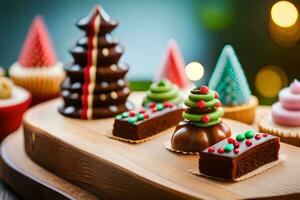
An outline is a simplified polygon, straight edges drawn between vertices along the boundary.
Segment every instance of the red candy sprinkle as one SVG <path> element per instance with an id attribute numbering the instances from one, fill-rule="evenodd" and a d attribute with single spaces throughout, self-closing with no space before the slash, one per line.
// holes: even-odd
<path id="1" fill-rule="evenodd" d="M 267 133 L 263 133 L 263 137 L 267 137 L 269 135 Z"/>
<path id="2" fill-rule="evenodd" d="M 218 149 L 218 153 L 223 154 L 224 153 L 224 149 L 225 148 L 221 147 Z"/>
<path id="3" fill-rule="evenodd" d="M 151 112 L 157 112 L 157 108 L 155 107 L 154 106 L 151 110 L 153 111 Z"/>
<path id="4" fill-rule="evenodd" d="M 247 146 L 251 146 L 252 145 L 252 141 L 250 140 L 246 140 L 246 142 L 245 142 Z"/>
<path id="5" fill-rule="evenodd" d="M 163 104 L 164 108 L 168 108 L 169 107 L 169 103 L 167 102 L 163 102 Z"/>
<path id="6" fill-rule="evenodd" d="M 200 108 L 204 108 L 206 104 L 207 103 L 203 100 L 201 100 L 197 102 L 197 106 Z"/>
<path id="7" fill-rule="evenodd" d="M 234 153 L 237 154 L 239 153 L 239 149 L 237 147 L 235 150 L 234 148 Z"/>
<path id="8" fill-rule="evenodd" d="M 216 107 L 220 107 L 222 104 L 219 102 L 218 101 L 215 105 Z"/>
<path id="9" fill-rule="evenodd" d="M 235 141 L 234 144 L 233 142 L 234 148 L 239 148 L 240 145 L 239 142 Z"/>
<path id="10" fill-rule="evenodd" d="M 219 98 L 219 95 L 216 91 L 214 94 L 214 98 L 217 99 Z"/>
<path id="11" fill-rule="evenodd" d="M 154 103 L 150 103 L 148 104 L 149 108 L 153 108 L 156 107 L 156 104 Z"/>
<path id="12" fill-rule="evenodd" d="M 256 134 L 255 137 L 256 141 L 257 140 L 261 139 L 261 134 Z"/>
<path id="13" fill-rule="evenodd" d="M 227 141 L 229 143 L 234 143 L 236 141 L 232 138 L 228 138 Z"/>
<path id="14" fill-rule="evenodd" d="M 209 147 L 208 150 L 210 153 L 213 153 L 215 149 L 213 148 L 215 147 Z"/>
<path id="15" fill-rule="evenodd" d="M 149 115 L 148 114 L 144 114 L 144 119 L 148 119 L 149 117 Z"/>
<path id="16" fill-rule="evenodd" d="M 208 94 L 209 93 L 209 89 L 206 85 L 202 85 L 200 88 L 200 92 L 203 94 Z"/>
<path id="17" fill-rule="evenodd" d="M 146 110 L 144 109 L 142 109 L 138 112 L 141 114 L 142 114 L 146 113 Z"/>
<path id="18" fill-rule="evenodd" d="M 206 123 L 210 121 L 210 119 L 209 115 L 203 115 L 201 119 L 202 122 Z"/>
<path id="19" fill-rule="evenodd" d="M 170 108 L 174 107 L 174 104 L 170 103 L 169 103 L 168 107 Z"/>
<path id="20" fill-rule="evenodd" d="M 133 111 L 130 111 L 129 114 L 130 117 L 133 117 L 137 114 Z"/>

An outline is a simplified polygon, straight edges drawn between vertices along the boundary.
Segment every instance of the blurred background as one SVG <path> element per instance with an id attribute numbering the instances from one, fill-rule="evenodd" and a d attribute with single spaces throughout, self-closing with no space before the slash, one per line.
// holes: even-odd
<path id="1" fill-rule="evenodd" d="M 55 0 L 0 0 L 0 33 L 1 37 L 0 48 L 0 66 L 7 68 L 16 61 L 30 25 L 34 17 L 38 14 L 43 15 L 52 38 L 59 59 L 63 62 L 73 62 L 68 51 L 83 33 L 74 26 L 76 20 L 87 15 L 92 9 L 95 4 L 101 4 L 111 17 L 119 21 L 120 25 L 113 33 L 127 49 L 121 60 L 129 63 L 131 68 L 127 78 L 133 82 L 141 84 L 152 80 L 154 73 L 160 65 L 162 55 L 169 39 L 173 38 L 177 41 L 185 60 L 186 64 L 195 61 L 200 62 L 205 67 L 205 76 L 199 83 L 207 83 L 223 46 L 228 43 L 233 45 L 246 74 L 253 93 L 258 96 L 262 104 L 269 104 L 275 101 L 279 90 L 293 80 L 300 77 L 300 45 L 299 41 L 300 33 L 298 11 L 300 11 L 300 1 L 293 0 L 273 6 L 279 1 L 271 0 L 264 1 L 258 0 L 253 1 L 239 0 L 115 0 L 65 0 L 61 1 Z"/>

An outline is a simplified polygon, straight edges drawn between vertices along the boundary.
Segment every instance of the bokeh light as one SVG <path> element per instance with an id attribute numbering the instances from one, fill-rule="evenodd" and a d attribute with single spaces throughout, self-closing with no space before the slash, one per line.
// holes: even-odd
<path id="1" fill-rule="evenodd" d="M 185 67 L 185 71 L 186 75 L 188 78 L 189 79 L 193 81 L 197 81 L 201 79 L 203 77 L 204 73 L 204 69 L 202 65 L 200 63 L 196 62 L 192 62 L 190 63 Z"/>
<path id="2" fill-rule="evenodd" d="M 279 26 L 282 27 L 289 27 L 294 25 L 297 21 L 298 17 L 298 13 L 297 9 L 293 3 L 286 1 L 279 1 L 272 6 L 271 13 L 271 17 L 274 23 Z"/>
<path id="3" fill-rule="evenodd" d="M 257 90 L 263 97 L 272 98 L 277 97 L 278 94 L 281 89 L 286 86 L 288 81 L 286 73 L 280 67 L 272 65 L 268 66 L 266 66 L 261 69 L 257 74 L 255 80 L 255 85 Z"/>

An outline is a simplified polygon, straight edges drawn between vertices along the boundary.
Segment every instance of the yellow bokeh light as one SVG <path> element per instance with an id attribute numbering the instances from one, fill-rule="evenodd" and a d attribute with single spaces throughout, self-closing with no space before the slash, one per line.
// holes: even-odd
<path id="1" fill-rule="evenodd" d="M 188 64 L 185 68 L 185 73 L 188 78 L 189 79 L 193 81 L 195 81 L 199 80 L 203 77 L 204 73 L 204 69 L 202 65 L 200 63 L 196 62 L 192 62 Z"/>
<path id="2" fill-rule="evenodd" d="M 277 96 L 279 92 L 287 83 L 287 76 L 285 72 L 280 68 L 276 66 L 264 66 L 257 74 L 255 80 L 255 85 L 258 92 L 263 96 L 269 98 L 273 98 Z"/>
<path id="3" fill-rule="evenodd" d="M 287 1 L 279 1 L 272 6 L 271 13 L 271 17 L 274 23 L 279 26 L 281 27 L 285 27 L 285 28 L 293 26 L 296 22 L 298 18 L 298 13 L 297 9 L 294 4 L 291 3 Z"/>

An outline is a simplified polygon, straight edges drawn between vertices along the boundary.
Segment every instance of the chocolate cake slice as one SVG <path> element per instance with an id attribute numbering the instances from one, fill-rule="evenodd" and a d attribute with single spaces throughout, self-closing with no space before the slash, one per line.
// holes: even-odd
<path id="1" fill-rule="evenodd" d="M 245 133 L 237 135 L 235 139 L 231 138 L 225 139 L 210 147 L 204 150 L 200 154 L 199 165 L 199 169 L 202 174 L 223 179 L 234 180 L 262 166 L 274 161 L 278 160 L 279 154 L 280 144 L 279 138 L 275 136 L 264 133 L 259 133 L 255 135 L 252 131 L 246 131 Z"/>
<path id="2" fill-rule="evenodd" d="M 149 104 L 149 108 L 145 109 L 140 109 L 142 110 L 136 112 L 134 111 L 124 112 L 121 114 L 116 116 L 115 119 L 113 131 L 113 135 L 119 137 L 126 139 L 135 140 L 141 140 L 147 138 L 176 125 L 180 121 L 182 120 L 182 113 L 183 109 L 178 107 L 174 104 L 166 102 L 164 103 L 156 103 L 158 104 L 153 103 Z"/>

